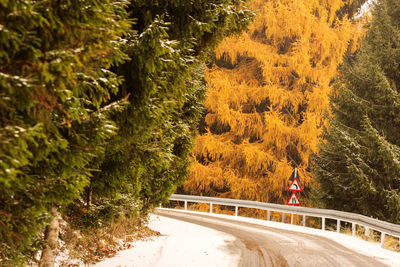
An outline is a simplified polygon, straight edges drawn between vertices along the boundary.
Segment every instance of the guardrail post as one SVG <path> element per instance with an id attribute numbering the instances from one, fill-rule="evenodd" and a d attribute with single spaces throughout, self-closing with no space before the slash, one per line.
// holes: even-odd
<path id="1" fill-rule="evenodd" d="M 270 221 L 271 220 L 270 215 L 270 210 L 268 210 L 267 213 L 267 221 Z"/>
<path id="2" fill-rule="evenodd" d="M 238 206 L 235 206 L 235 216 L 238 216 Z"/>
<path id="3" fill-rule="evenodd" d="M 285 214 L 286 213 L 282 212 L 282 216 L 281 221 L 283 224 L 285 221 Z"/>
<path id="4" fill-rule="evenodd" d="M 294 217 L 292 212 L 291 215 L 291 224 L 293 224 L 293 217 Z"/>
<path id="5" fill-rule="evenodd" d="M 184 209 L 186 212 L 187 208 L 187 201 L 184 201 Z"/>
<path id="6" fill-rule="evenodd" d="M 213 203 L 210 203 L 210 213 L 212 213 L 213 205 Z"/>
<path id="7" fill-rule="evenodd" d="M 381 247 L 384 248 L 385 248 L 385 240 L 386 234 L 382 232 L 381 233 Z"/>
<path id="8" fill-rule="evenodd" d="M 352 223 L 352 236 L 354 237 L 356 234 L 356 227 L 355 223 Z"/>
<path id="9" fill-rule="evenodd" d="M 365 227 L 365 231 L 364 235 L 368 237 L 369 237 L 370 233 L 370 231 L 369 227 Z"/>
<path id="10" fill-rule="evenodd" d="M 306 215 L 303 215 L 303 221 L 302 222 L 304 228 L 306 225 Z"/>
<path id="11" fill-rule="evenodd" d="M 325 217 L 322 217 L 322 230 L 325 231 Z"/>
<path id="12" fill-rule="evenodd" d="M 337 233 L 340 233 L 341 227 L 341 222 L 338 218 L 337 223 Z"/>

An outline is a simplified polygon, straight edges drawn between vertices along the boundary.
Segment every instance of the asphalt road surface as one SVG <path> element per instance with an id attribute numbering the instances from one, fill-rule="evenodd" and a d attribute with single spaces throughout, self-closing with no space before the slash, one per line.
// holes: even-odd
<path id="1" fill-rule="evenodd" d="M 210 216 L 205 214 L 187 214 L 180 212 L 165 210 L 157 210 L 155 214 L 207 227 L 218 231 L 227 233 L 236 237 L 237 241 L 231 245 L 232 251 L 240 249 L 241 253 L 241 258 L 239 266 L 244 267 L 272 266 L 276 267 L 287 266 L 305 266 L 309 267 L 313 266 L 324 267 L 332 266 L 349 267 L 355 266 L 364 267 L 373 267 L 388 266 L 375 259 L 351 250 L 343 246 L 328 238 L 263 226 L 246 222 L 243 222 Z"/>

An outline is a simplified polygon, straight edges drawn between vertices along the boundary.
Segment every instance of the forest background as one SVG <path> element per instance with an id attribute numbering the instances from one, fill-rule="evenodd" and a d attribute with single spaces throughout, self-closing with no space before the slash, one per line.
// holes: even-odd
<path id="1" fill-rule="evenodd" d="M 301 177 L 301 183 L 305 190 L 304 204 L 309 205 L 309 190 L 314 180 L 311 173 L 310 160 L 312 153 L 317 153 L 325 127 L 327 128 L 330 109 L 329 97 L 333 90 L 332 80 L 337 74 L 337 69 L 346 55 L 350 55 L 356 51 L 363 33 L 360 20 L 352 19 L 357 9 L 366 1 L 251 1 L 249 5 L 251 9 L 258 11 L 254 21 L 245 33 L 227 38 L 217 47 L 214 59 L 205 72 L 209 87 L 205 104 L 207 111 L 201 123 L 200 132 L 194 151 L 195 162 L 188 180 L 184 186 L 184 192 L 284 204 L 290 196 L 287 190 L 289 177 L 296 166 Z"/>
<path id="2" fill-rule="evenodd" d="M 61 221 L 61 240 L 69 244 L 76 257 L 89 262 L 107 254 L 101 242 L 115 240 L 114 236 L 134 232 L 153 208 L 168 200 L 169 195 L 177 190 L 184 193 L 257 200 L 283 204 L 286 199 L 287 180 L 294 167 L 298 167 L 304 189 L 303 202 L 309 205 L 353 211 L 398 223 L 400 218 L 391 216 L 400 206 L 399 189 L 400 151 L 397 139 L 398 104 L 399 20 L 400 5 L 394 0 L 378 0 L 371 22 L 367 23 L 358 12 L 364 0 L 299 1 L 290 0 L 242 0 L 174 1 L 70 1 L 62 5 L 46 1 L 7 1 L 0 5 L 0 263 L 18 265 L 37 261 L 41 251 L 40 266 L 53 266 L 58 247 L 58 233 Z M 368 208 L 356 209 L 354 191 L 364 185 L 363 197 L 378 200 L 381 209 Z M 385 104 L 384 113 L 371 108 Z M 341 203 L 334 198 L 340 190 Z M 364 81 L 376 80 L 370 87 Z M 350 118 L 340 114 L 354 114 Z"/>
<path id="3" fill-rule="evenodd" d="M 208 65 L 205 76 L 209 86 L 205 102 L 206 112 L 200 123 L 200 132 L 192 155 L 194 162 L 188 179 L 179 192 L 192 194 L 253 200 L 283 204 L 289 199 L 291 192 L 287 190 L 291 173 L 297 167 L 303 189 L 301 200 L 304 205 L 355 212 L 394 223 L 400 223 L 400 190 L 399 101 L 399 55 L 400 51 L 399 12 L 400 5 L 398 1 L 267 1 L 249 1 L 250 9 L 258 11 L 254 21 L 245 33 L 225 38 L 215 51 L 214 58 Z M 265 211 L 258 211 L 257 216 L 267 216 Z"/>

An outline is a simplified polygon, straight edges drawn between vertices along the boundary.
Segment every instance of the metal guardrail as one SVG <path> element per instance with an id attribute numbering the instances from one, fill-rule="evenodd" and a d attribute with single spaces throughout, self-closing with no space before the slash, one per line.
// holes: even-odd
<path id="1" fill-rule="evenodd" d="M 340 233 L 341 222 L 348 222 L 352 224 L 352 235 L 355 236 L 356 230 L 356 224 L 365 227 L 365 235 L 369 236 L 370 229 L 381 233 L 381 247 L 384 248 L 386 235 L 390 235 L 399 238 L 399 244 L 400 242 L 400 225 L 390 223 L 358 214 L 334 210 L 311 208 L 283 205 L 253 201 L 221 198 L 197 196 L 173 194 L 170 198 L 170 200 L 184 202 L 184 209 L 187 210 L 187 202 L 198 203 L 210 203 L 210 213 L 212 213 L 213 208 L 213 204 L 235 207 L 235 216 L 238 216 L 238 208 L 252 208 L 256 209 L 267 210 L 267 220 L 270 220 L 270 212 L 282 212 L 282 221 L 284 224 L 285 214 L 291 214 L 291 223 L 293 223 L 293 214 L 299 215 L 303 215 L 302 223 L 305 228 L 306 224 L 306 216 L 321 218 L 322 220 L 322 230 L 325 230 L 325 225 L 326 219 L 332 219 L 337 221 L 337 232 Z"/>

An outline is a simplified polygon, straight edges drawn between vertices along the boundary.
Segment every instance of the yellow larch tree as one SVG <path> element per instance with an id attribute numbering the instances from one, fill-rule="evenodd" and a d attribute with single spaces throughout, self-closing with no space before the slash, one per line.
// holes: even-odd
<path id="1" fill-rule="evenodd" d="M 351 5 L 353 1 L 331 0 L 255 0 L 250 2 L 250 6 L 257 14 L 254 22 L 246 33 L 225 39 L 216 50 L 215 59 L 206 71 L 206 79 L 209 86 L 205 105 L 207 110 L 203 124 L 193 152 L 194 163 L 189 178 L 182 188 L 186 193 L 254 200 L 267 202 L 284 203 L 288 199 L 287 181 L 294 167 L 298 167 L 302 186 L 308 188 L 313 179 L 309 171 L 309 160 L 312 153 L 317 153 L 319 143 L 326 123 L 326 115 L 329 111 L 329 95 L 332 90 L 331 83 L 337 72 L 337 68 L 346 52 L 354 49 L 359 40 L 362 31 L 359 24 L 349 19 L 341 12 Z"/>

